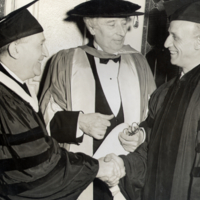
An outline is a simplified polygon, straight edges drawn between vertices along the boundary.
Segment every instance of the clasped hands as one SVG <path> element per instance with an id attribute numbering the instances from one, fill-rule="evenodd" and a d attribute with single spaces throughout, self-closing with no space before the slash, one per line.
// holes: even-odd
<path id="1" fill-rule="evenodd" d="M 98 178 L 106 183 L 109 187 L 114 187 L 112 186 L 118 185 L 120 179 L 125 176 L 126 172 L 125 171 L 124 163 L 122 159 L 114 154 L 108 154 L 108 155 L 99 159 L 98 158 L 99 164 L 99 170 L 97 175 L 97 179 Z"/>

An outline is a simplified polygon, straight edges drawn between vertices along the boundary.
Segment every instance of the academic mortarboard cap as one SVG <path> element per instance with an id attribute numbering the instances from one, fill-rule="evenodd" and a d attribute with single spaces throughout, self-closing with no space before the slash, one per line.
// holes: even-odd
<path id="1" fill-rule="evenodd" d="M 188 0 L 184 0 L 186 1 L 180 0 L 174 0 L 176 1 L 171 1 L 164 3 L 165 8 L 166 12 L 170 19 L 170 21 L 179 20 L 188 21 L 198 23 L 200 23 L 200 0 L 192 0 L 194 1 Z"/>
<path id="2" fill-rule="evenodd" d="M 42 27 L 39 23 L 27 9 L 27 8 L 39 0 L 36 0 L 14 11 L 0 19 L 0 47 L 2 47 L 12 42 L 25 37 L 38 33 L 43 32 L 43 28 Z"/>
<path id="3" fill-rule="evenodd" d="M 84 17 L 92 17 L 90 18 L 97 17 L 105 17 L 107 18 L 112 17 L 110 18 L 117 17 L 126 17 L 142 15 L 145 13 L 140 12 L 136 12 L 136 10 L 140 9 L 141 6 L 138 5 L 128 1 L 120 0 L 91 0 L 80 4 L 73 9 L 71 10 L 67 13 L 69 16 Z"/>

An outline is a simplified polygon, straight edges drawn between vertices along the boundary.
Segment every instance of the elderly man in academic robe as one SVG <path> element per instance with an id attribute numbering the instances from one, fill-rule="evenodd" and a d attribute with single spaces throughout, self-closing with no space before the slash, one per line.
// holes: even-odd
<path id="1" fill-rule="evenodd" d="M 42 116 L 39 110 L 36 95 L 26 86 L 25 81 L 41 73 L 41 63 L 44 57 L 48 56 L 48 51 L 45 45 L 45 38 L 43 33 L 43 29 L 36 19 L 30 13 L 26 8 L 34 3 L 35 1 L 23 7 L 2 18 L 0 22 L 0 173 L 0 199 L 7 200 L 7 199 L 18 200 L 36 199 L 51 200 L 63 199 L 68 200 L 77 199 L 80 193 L 97 177 L 117 185 L 119 176 L 124 175 L 124 171 L 120 171 L 113 162 L 106 163 L 101 159 L 97 160 L 82 153 L 71 153 L 60 147 L 58 143 L 52 138 L 48 136 Z"/>
<path id="2" fill-rule="evenodd" d="M 134 153 L 131 153 L 127 156 L 121 156 L 125 164 L 127 176 L 119 182 L 122 189 L 127 195 L 127 199 L 133 199 L 134 195 L 132 186 L 146 174 L 146 177 L 143 195 L 143 200 L 196 200 L 200 199 L 200 11 L 200 1 L 189 3 L 185 1 L 169 1 L 165 6 L 170 19 L 169 35 L 165 42 L 165 47 L 169 49 L 171 57 L 171 63 L 178 66 L 182 69 L 182 73 L 177 77 L 165 84 L 155 91 L 150 99 L 149 108 L 149 114 L 147 120 L 141 123 L 140 126 L 144 127 L 149 138 L 147 142 L 143 143 Z M 110 157 L 114 158 L 114 154 Z"/>
<path id="3" fill-rule="evenodd" d="M 60 51 L 53 57 L 49 68 L 40 102 L 41 109 L 45 117 L 46 122 L 50 124 L 51 135 L 61 143 L 68 143 L 69 139 L 73 139 L 75 144 L 81 144 L 77 147 L 81 151 L 81 146 L 85 144 L 83 150 L 92 147 L 90 154 L 93 155 L 106 137 L 113 128 L 119 124 L 125 122 L 131 125 L 134 122 L 139 122 L 145 119 L 147 111 L 147 106 L 148 98 L 155 88 L 155 84 L 148 65 L 144 57 L 137 51 L 128 45 L 124 45 L 125 36 L 127 32 L 128 17 L 141 15 L 142 13 L 135 11 L 141 7 L 128 1 L 116 0 L 107 1 L 105 0 L 93 0 L 80 4 L 68 13 L 71 16 L 75 16 L 82 17 L 89 31 L 95 39 L 87 45 Z M 132 148 L 136 148 L 133 144 Z"/>
<path id="4" fill-rule="evenodd" d="M 141 6 L 127 1 L 117 0 L 92 0 L 82 3 L 67 13 L 70 16 L 83 18 L 88 30 L 93 37 L 93 41 L 86 45 L 75 48 L 62 50 L 53 57 L 49 67 L 42 94 L 40 100 L 40 106 L 46 122 L 50 127 L 52 136 L 60 143 L 70 143 L 69 140 L 74 139 L 73 144 L 70 145 L 70 150 L 84 152 L 90 155 L 94 154 L 113 128 L 124 122 L 130 125 L 134 122 L 138 123 L 146 118 L 148 98 L 155 88 L 155 84 L 149 67 L 143 55 L 128 45 L 123 45 L 128 28 L 128 17 L 132 16 L 136 17 L 144 13 L 136 12 Z M 134 136 L 130 137 L 130 145 L 125 149 L 132 152 L 146 137 L 139 133 Z M 118 148 L 111 145 L 109 148 Z M 103 192 L 100 198 L 104 199 Z M 118 140 L 118 133 L 115 138 Z M 137 27 L 138 20 L 135 25 Z"/>

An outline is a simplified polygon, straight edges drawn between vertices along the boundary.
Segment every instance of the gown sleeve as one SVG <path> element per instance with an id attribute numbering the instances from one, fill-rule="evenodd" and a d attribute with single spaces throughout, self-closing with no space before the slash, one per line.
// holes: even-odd
<path id="1" fill-rule="evenodd" d="M 160 89 L 155 91 L 152 95 L 149 101 L 149 105 L 148 116 L 146 120 L 140 123 L 140 127 L 144 128 L 144 129 L 146 133 L 146 141 L 142 144 L 133 152 L 128 154 L 127 156 L 123 155 L 119 156 L 123 159 L 126 171 L 126 176 L 120 180 L 119 186 L 121 191 L 126 198 L 126 199 L 130 200 L 134 199 L 135 200 L 140 199 L 142 187 L 144 186 L 145 181 L 145 177 L 147 169 L 147 161 L 148 145 L 150 138 L 151 133 L 151 129 L 153 126 L 155 115 L 161 105 L 162 100 L 162 96 L 159 100 L 159 95 L 162 90 L 162 88 Z"/>
<path id="2" fill-rule="evenodd" d="M 98 161 L 82 153 L 71 153 L 60 147 L 56 141 L 47 134 L 44 123 L 38 114 L 33 110 L 31 106 L 5 87 L 0 84 L 0 165 L 0 196 L 4 199 L 23 200 L 31 198 L 36 199 L 50 200 L 57 199 L 77 199 L 78 195 L 92 182 L 98 172 L 99 166 Z"/>
<path id="3" fill-rule="evenodd" d="M 78 127 L 78 117 L 80 112 L 75 112 L 71 111 L 69 100 L 71 99 L 70 95 L 71 81 L 71 68 L 68 61 L 72 55 L 73 51 L 67 50 L 63 50 L 54 55 L 48 68 L 47 77 L 46 75 L 45 80 L 40 99 L 40 108 L 44 117 L 45 122 L 47 126 L 47 129 L 50 135 L 54 138 L 60 143 L 73 143 L 77 144 L 82 142 L 83 137 L 83 133 L 77 136 L 77 131 L 81 131 Z"/>

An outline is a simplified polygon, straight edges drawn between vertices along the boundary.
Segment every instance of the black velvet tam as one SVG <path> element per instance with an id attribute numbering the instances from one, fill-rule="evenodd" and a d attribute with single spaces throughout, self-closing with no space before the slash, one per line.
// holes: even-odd
<path id="1" fill-rule="evenodd" d="M 88 17 L 126 17 L 133 16 L 142 15 L 145 13 L 140 12 L 136 12 L 136 10 L 140 9 L 141 6 L 138 5 L 130 2 L 129 1 L 119 0 L 91 0 L 80 4 L 73 9 L 71 10 L 67 13 L 69 16 Z"/>
<path id="2" fill-rule="evenodd" d="M 171 1 L 164 3 L 167 14 L 170 18 L 170 21 L 179 20 L 188 21 L 198 23 L 200 23 L 200 0 L 195 0 L 191 1 L 187 0 L 183 1 L 184 0 L 177 0 L 175 1 Z"/>
<path id="3" fill-rule="evenodd" d="M 26 8 L 30 6 L 38 0 L 36 0 L 14 11 L 0 19 L 0 47 L 2 47 L 16 40 L 38 33 L 43 32 L 43 28 L 42 27 L 39 23 Z"/>

